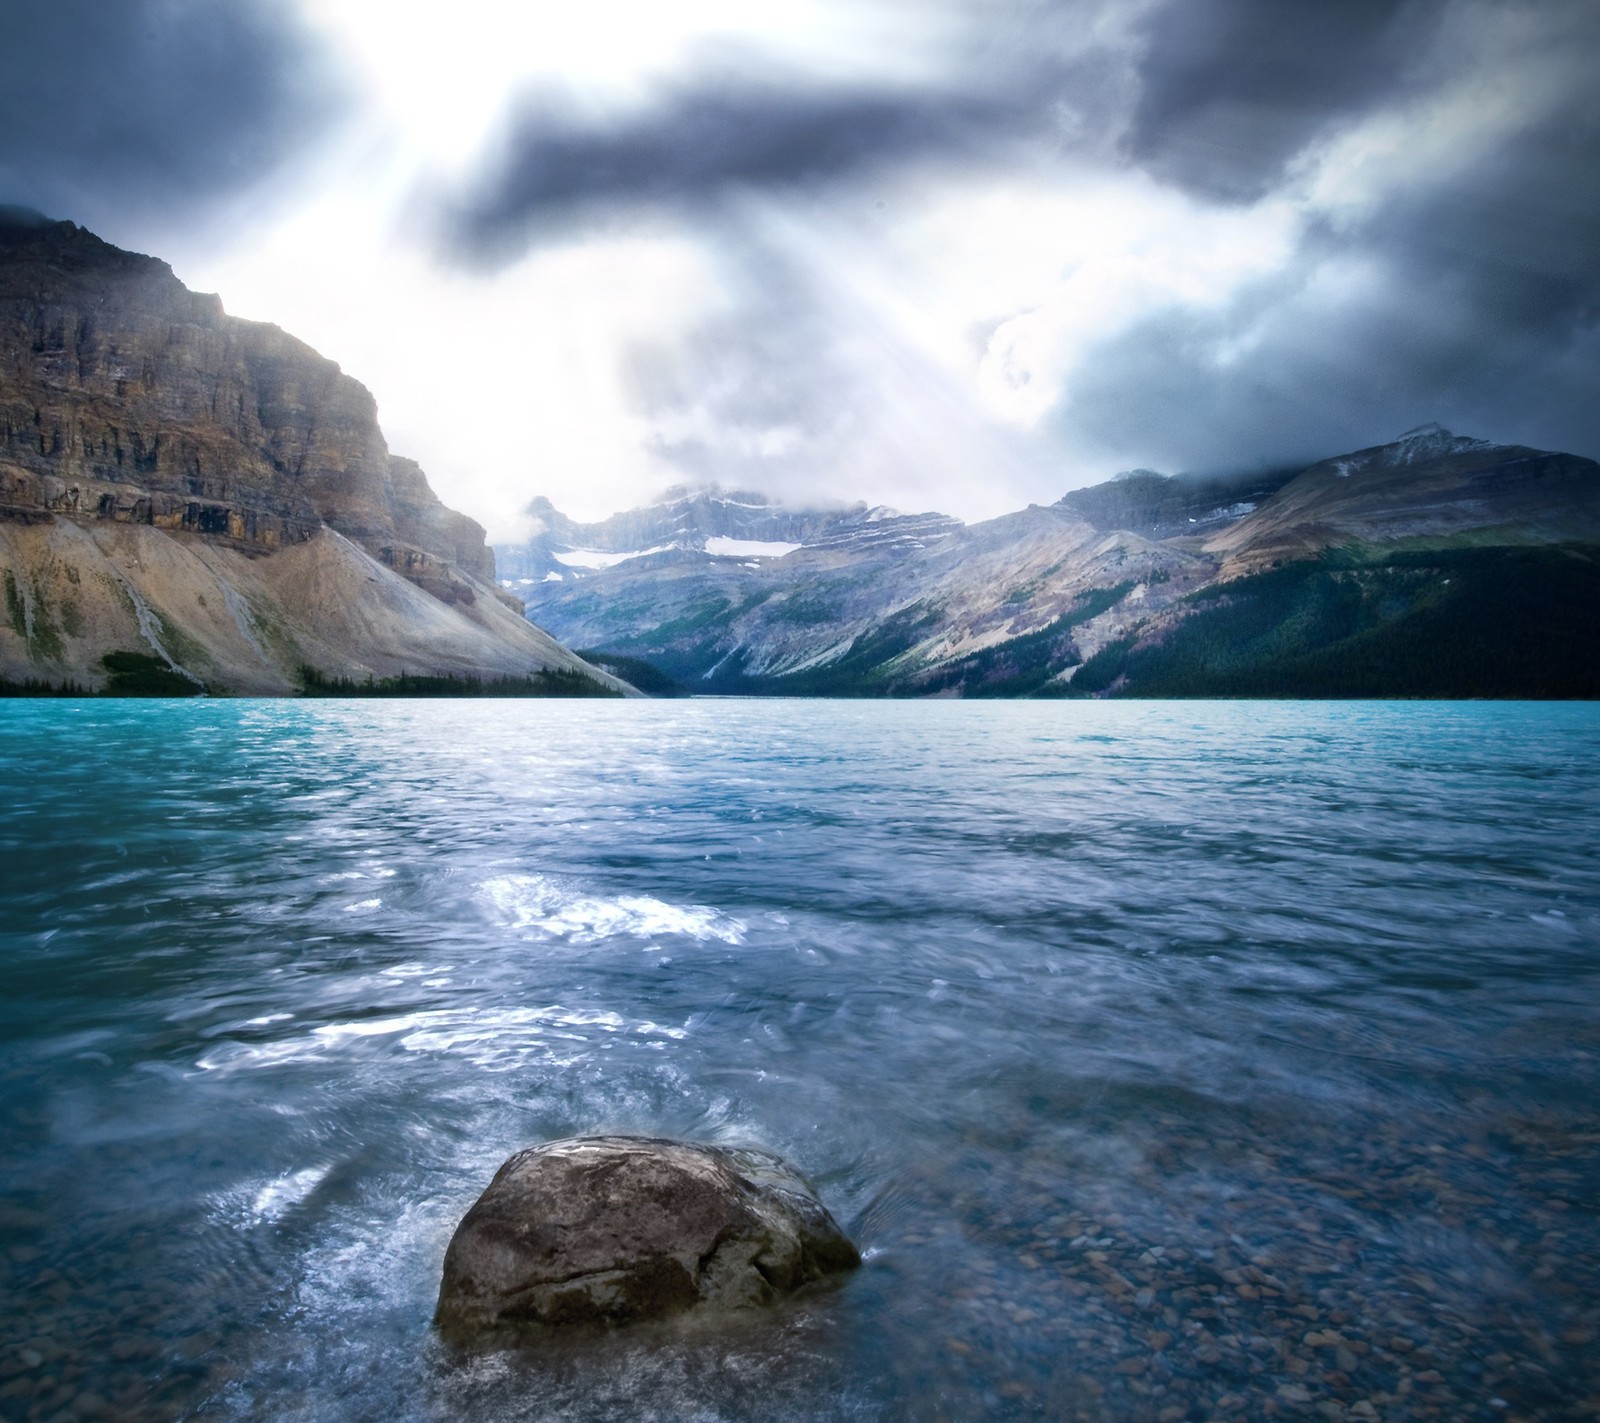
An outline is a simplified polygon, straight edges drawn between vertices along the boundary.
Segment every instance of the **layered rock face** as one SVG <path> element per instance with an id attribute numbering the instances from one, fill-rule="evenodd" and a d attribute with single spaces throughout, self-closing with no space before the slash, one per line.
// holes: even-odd
<path id="1" fill-rule="evenodd" d="M 228 317 L 216 296 L 192 293 L 160 261 L 117 249 L 73 224 L 0 209 L 0 548 L 7 606 L 0 632 L 0 676 L 101 682 L 100 656 L 135 648 L 220 691 L 291 691 L 301 661 L 333 677 L 445 672 L 492 676 L 587 668 L 545 635 L 521 622 L 521 603 L 494 589 L 494 560 L 479 524 L 441 504 L 417 464 L 388 453 L 371 394 L 336 365 L 275 326 Z M 394 581 L 431 595 L 417 601 Z"/>
<path id="2" fill-rule="evenodd" d="M 205 534 L 266 552 L 310 539 L 323 524 L 350 538 L 387 565 L 419 581 L 448 581 L 447 565 L 485 581 L 493 578 L 493 557 L 477 524 L 443 507 L 414 463 L 389 456 L 370 393 L 333 363 L 275 326 L 228 317 L 217 297 L 190 292 L 159 260 L 119 250 L 75 225 L 14 215 L 0 221 L 0 507 L 12 517 L 51 513 Z"/>
<path id="3" fill-rule="evenodd" d="M 453 1334 L 528 1326 L 611 1325 L 666 1316 L 693 1308 L 736 1309 L 767 1304 L 797 1288 L 858 1266 L 861 1257 L 806 1182 L 792 1167 L 769 1153 L 639 1137 L 609 1136 L 570 1139 L 531 1148 L 509 1158 L 461 1222 L 446 1253 L 435 1322 Z"/>

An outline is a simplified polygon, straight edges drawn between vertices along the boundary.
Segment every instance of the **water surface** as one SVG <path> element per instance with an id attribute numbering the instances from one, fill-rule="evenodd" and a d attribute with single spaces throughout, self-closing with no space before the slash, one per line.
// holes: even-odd
<path id="1" fill-rule="evenodd" d="M 0 925 L 0 1415 L 22 1419 L 372 1420 L 1502 1418 L 1596 1417 L 1600 1311 L 1600 708 L 1585 705 L 329 702 L 11 703 L 3 707 Z M 453 1225 L 506 1154 L 539 1139 L 627 1130 L 764 1146 L 799 1163 L 868 1256 L 845 1286 L 730 1325 L 681 1325 L 472 1357 L 450 1352 L 428 1327 L 440 1260 Z"/>

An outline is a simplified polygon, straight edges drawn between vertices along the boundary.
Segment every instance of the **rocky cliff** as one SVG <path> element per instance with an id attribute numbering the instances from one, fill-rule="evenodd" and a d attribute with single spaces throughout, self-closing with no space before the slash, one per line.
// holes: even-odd
<path id="1" fill-rule="evenodd" d="M 370 393 L 335 364 L 275 326 L 229 317 L 217 297 L 188 291 L 164 262 L 116 249 L 75 224 L 0 210 L 0 557 L 5 564 L 7 619 L 0 627 L 0 676 L 101 682 L 103 653 L 132 646 L 218 689 L 277 692 L 292 688 L 300 661 L 340 677 L 403 671 L 503 675 L 579 665 L 571 655 L 517 617 L 521 605 L 493 588 L 494 562 L 479 525 L 441 504 L 416 463 L 389 454 Z"/>

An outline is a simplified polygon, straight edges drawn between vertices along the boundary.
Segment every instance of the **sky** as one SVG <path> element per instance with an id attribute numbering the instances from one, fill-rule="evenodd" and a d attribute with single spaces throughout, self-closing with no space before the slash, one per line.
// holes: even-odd
<path id="1" fill-rule="evenodd" d="M 570 0 L 5 0 L 0 66 L 0 199 L 74 220 L 120 246 L 157 255 L 237 316 L 277 322 L 372 389 L 391 450 L 419 459 L 442 498 L 513 542 L 535 495 L 582 519 L 649 502 L 670 484 L 714 482 L 795 503 L 864 501 L 984 519 L 1133 468 L 1210 472 L 1291 465 L 1382 442 L 1429 420 L 1466 434 L 1600 457 L 1600 5 L 1588 0 Z"/>

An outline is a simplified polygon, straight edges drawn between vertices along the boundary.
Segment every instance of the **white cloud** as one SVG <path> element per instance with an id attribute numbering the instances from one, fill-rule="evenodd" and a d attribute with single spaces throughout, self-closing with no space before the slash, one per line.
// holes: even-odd
<path id="1" fill-rule="evenodd" d="M 1247 209 L 1209 208 L 1133 173 L 1114 179 L 1079 173 L 1053 183 L 1008 184 L 950 193 L 923 222 L 931 257 L 924 308 L 942 309 L 949 330 L 966 330 L 998 310 L 1007 313 L 993 325 L 972 375 L 984 407 L 999 420 L 1027 429 L 1061 405 L 1078 362 L 1093 344 L 1170 305 L 1213 307 L 1227 303 L 1243 285 L 1277 269 L 1293 255 L 1299 216 L 1286 202 L 1268 202 Z"/>
<path id="2" fill-rule="evenodd" d="M 448 268 L 397 235 L 381 176 L 364 189 L 340 184 L 277 224 L 240 232 L 226 249 L 176 256 L 177 273 L 197 289 L 220 291 L 231 314 L 276 323 L 312 345 L 373 391 L 390 449 L 419 460 L 445 501 L 481 520 L 498 539 L 521 533 L 521 510 L 537 492 L 556 494 L 579 514 L 609 513 L 617 500 L 648 496 L 677 476 L 650 451 L 647 426 L 629 406 L 618 363 L 630 344 L 678 329 L 714 296 L 715 276 L 697 246 L 672 231 L 642 232 L 541 250 L 493 276 Z"/>

